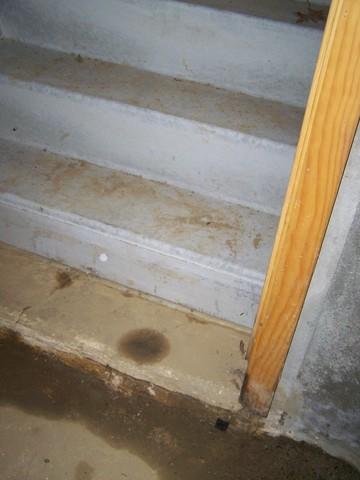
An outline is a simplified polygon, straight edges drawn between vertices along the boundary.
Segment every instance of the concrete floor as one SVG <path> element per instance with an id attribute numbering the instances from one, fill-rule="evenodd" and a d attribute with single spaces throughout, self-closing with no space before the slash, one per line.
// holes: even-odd
<path id="1" fill-rule="evenodd" d="M 25 479 L 63 479 L 86 480 L 104 479 L 110 480 L 131 478 L 135 480 L 158 479 L 156 472 L 139 457 L 124 449 L 116 449 L 88 430 L 83 425 L 66 420 L 52 420 L 27 413 L 13 406 L 5 406 L 0 409 L 1 432 L 0 441 L 0 462 L 3 479 L 12 480 Z"/>
<path id="2" fill-rule="evenodd" d="M 235 415 L 184 396 L 153 386 L 150 394 L 147 382 L 135 380 L 89 360 L 67 353 L 44 351 L 23 341 L 18 333 L 3 328 L 0 332 L 0 458 L 1 479 L 8 480 L 74 479 L 79 480 L 144 479 L 178 480 L 225 479 L 243 480 L 322 479 L 360 479 L 360 474 L 343 462 L 327 455 L 317 448 L 280 437 L 274 438 L 252 434 L 238 427 Z M 249 420 L 249 426 L 256 427 L 255 421 Z"/>
<path id="3" fill-rule="evenodd" d="M 268 437 L 262 433 L 263 421 L 243 410 L 238 400 L 246 362 L 244 357 L 248 341 L 247 332 L 206 316 L 170 305 L 42 258 L 0 244 L 0 476 L 2 480 L 79 480 L 144 479 L 179 480 L 226 479 L 231 480 L 290 479 L 360 479 L 360 474 L 340 460 L 330 457 L 317 448 L 288 439 Z"/>
<path id="4" fill-rule="evenodd" d="M 264 423 L 241 408 L 238 397 L 246 362 L 244 358 L 248 340 L 247 333 L 205 316 L 169 305 L 52 262 L 1 244 L 0 249 L 0 470 L 2 480 L 64 480 L 159 479 L 163 480 L 242 479 L 246 480 L 275 479 L 360 479 L 360 474 L 344 463 L 327 455 L 317 448 L 280 437 L 274 438 L 260 434 Z"/>

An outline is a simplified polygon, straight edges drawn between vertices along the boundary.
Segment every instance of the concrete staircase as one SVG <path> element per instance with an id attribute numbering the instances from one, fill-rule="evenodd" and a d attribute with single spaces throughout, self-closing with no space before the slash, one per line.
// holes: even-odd
<path id="1" fill-rule="evenodd" d="M 322 34 L 318 25 L 296 25 L 295 10 L 306 10 L 304 3 L 291 0 L 219 0 L 72 0 L 2 0 L 0 10 L 0 240 L 156 296 L 243 326 L 251 327 L 264 278 Z"/>

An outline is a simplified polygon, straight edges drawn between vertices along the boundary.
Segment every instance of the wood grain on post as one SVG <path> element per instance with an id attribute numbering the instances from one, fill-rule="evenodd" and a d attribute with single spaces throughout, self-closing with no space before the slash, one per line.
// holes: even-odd
<path id="1" fill-rule="evenodd" d="M 248 368 L 241 394 L 241 402 L 262 416 L 267 414 L 284 365 L 321 247 L 360 115 L 360 0 L 332 0 L 330 11 L 317 64 L 282 213 L 254 327 L 248 358 Z"/>

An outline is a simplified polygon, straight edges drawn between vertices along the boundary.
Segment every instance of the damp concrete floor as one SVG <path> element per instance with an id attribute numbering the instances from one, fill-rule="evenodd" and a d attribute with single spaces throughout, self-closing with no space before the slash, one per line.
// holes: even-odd
<path id="1" fill-rule="evenodd" d="M 133 378 L 91 360 L 69 353 L 48 350 L 26 343 L 17 332 L 2 327 L 0 334 L 0 470 L 2 480 L 66 480 L 87 480 L 138 479 L 183 480 L 222 479 L 227 480 L 296 479 L 360 479 L 360 474 L 342 461 L 329 456 L 314 447 L 283 438 L 274 438 L 255 434 L 256 424 L 249 416 L 247 427 L 244 419 L 240 428 L 239 415 L 204 404 L 187 396 L 178 394 Z"/>

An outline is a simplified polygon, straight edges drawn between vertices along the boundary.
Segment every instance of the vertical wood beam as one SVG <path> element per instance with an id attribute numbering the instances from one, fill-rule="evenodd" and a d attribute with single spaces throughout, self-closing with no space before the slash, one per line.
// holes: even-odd
<path id="1" fill-rule="evenodd" d="M 248 368 L 241 394 L 241 402 L 262 416 L 267 414 L 284 365 L 321 247 L 360 115 L 360 0 L 332 0 L 331 6 L 320 51 L 284 204 L 261 298 L 248 355 Z"/>

